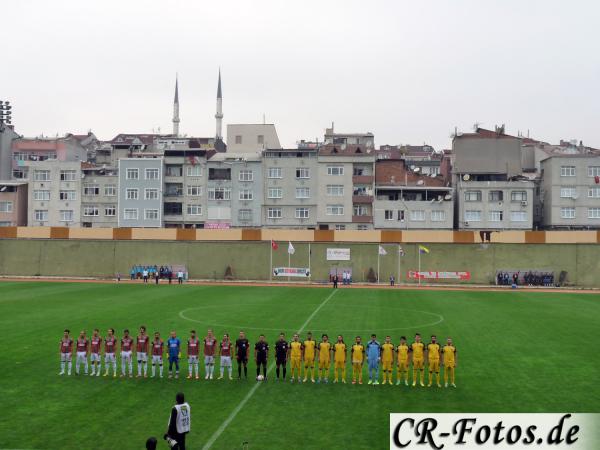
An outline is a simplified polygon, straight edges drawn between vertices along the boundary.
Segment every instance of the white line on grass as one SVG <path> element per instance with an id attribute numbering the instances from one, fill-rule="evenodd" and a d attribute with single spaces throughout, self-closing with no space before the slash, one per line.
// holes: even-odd
<path id="1" fill-rule="evenodd" d="M 256 383 L 230 414 L 227 418 L 213 434 L 207 442 L 202 448 L 202 450 L 209 450 L 215 442 L 221 435 L 228 426 L 235 418 L 240 411 L 255 393 L 262 383 Z M 301 333 L 318 313 L 329 301 L 335 294 L 338 290 L 333 290 L 317 308 L 313 312 L 301 326 L 297 333 Z M 268 369 L 267 373 L 269 373 L 275 368 L 275 362 L 272 362 Z"/>

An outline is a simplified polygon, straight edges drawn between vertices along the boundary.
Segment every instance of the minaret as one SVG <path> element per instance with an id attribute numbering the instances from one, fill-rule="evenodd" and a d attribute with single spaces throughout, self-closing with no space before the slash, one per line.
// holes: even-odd
<path id="1" fill-rule="evenodd" d="M 222 100 L 221 77 L 220 70 L 219 68 L 218 84 L 217 95 L 216 108 L 216 112 L 215 116 L 216 120 L 216 140 L 222 140 L 222 121 L 223 117 L 222 108 Z"/>
<path id="2" fill-rule="evenodd" d="M 177 137 L 178 135 L 179 137 L 179 124 L 180 120 L 179 115 L 179 110 L 178 87 L 178 79 L 176 75 L 175 96 L 174 95 L 173 115 L 173 120 L 172 118 L 173 125 L 173 135 Z"/>

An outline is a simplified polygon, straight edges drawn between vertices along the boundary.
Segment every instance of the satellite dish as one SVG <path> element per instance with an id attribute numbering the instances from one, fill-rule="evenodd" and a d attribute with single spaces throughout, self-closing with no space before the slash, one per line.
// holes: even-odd
<path id="1" fill-rule="evenodd" d="M 448 201 L 452 199 L 452 195 L 451 194 L 447 194 L 444 196 L 444 200 Z"/>
<path id="2" fill-rule="evenodd" d="M 412 166 L 415 168 L 413 169 L 415 173 L 416 171 L 417 173 L 420 172 L 421 168 L 419 167 Z"/>
<path id="3" fill-rule="evenodd" d="M 430 173 L 429 176 L 432 178 L 434 178 L 438 175 L 434 173 Z"/>
<path id="4" fill-rule="evenodd" d="M 468 174 L 464 174 L 462 178 L 465 181 L 469 181 L 470 179 L 470 175 Z"/>
<path id="5" fill-rule="evenodd" d="M 424 183 L 424 181 L 422 180 L 418 180 L 417 183 L 417 185 L 423 185 Z"/>
<path id="6" fill-rule="evenodd" d="M 579 197 L 579 193 L 576 192 L 572 195 L 572 199 L 577 200 Z"/>
<path id="7" fill-rule="evenodd" d="M 414 165 L 410 165 L 409 168 L 413 171 L 415 171 L 416 166 Z"/>

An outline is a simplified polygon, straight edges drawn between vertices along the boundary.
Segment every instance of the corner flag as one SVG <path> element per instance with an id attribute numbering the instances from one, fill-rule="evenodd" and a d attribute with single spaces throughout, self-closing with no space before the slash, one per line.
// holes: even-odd
<path id="1" fill-rule="evenodd" d="M 290 255 L 295 253 L 295 249 L 292 244 L 290 240 L 289 242 L 288 248 L 288 252 Z"/>
<path id="2" fill-rule="evenodd" d="M 428 248 L 422 245 L 419 245 L 419 252 L 422 254 L 429 254 L 430 252 Z"/>
<path id="3" fill-rule="evenodd" d="M 380 245 L 379 244 L 378 254 L 381 255 L 387 255 L 387 251 Z"/>
<path id="4" fill-rule="evenodd" d="M 277 250 L 278 248 L 278 244 L 273 240 L 271 240 L 271 247 L 273 250 Z"/>

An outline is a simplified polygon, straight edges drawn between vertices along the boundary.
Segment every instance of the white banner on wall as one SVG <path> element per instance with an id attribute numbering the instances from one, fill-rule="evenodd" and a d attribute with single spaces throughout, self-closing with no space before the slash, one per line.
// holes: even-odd
<path id="1" fill-rule="evenodd" d="M 327 260 L 334 261 L 350 261 L 350 248 L 327 248 Z"/>

